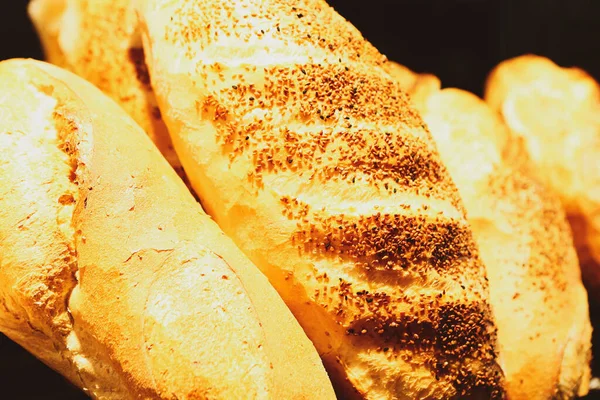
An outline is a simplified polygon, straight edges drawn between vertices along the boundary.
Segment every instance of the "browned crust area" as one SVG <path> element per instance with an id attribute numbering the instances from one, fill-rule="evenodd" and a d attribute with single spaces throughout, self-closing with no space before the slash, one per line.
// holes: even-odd
<path id="1" fill-rule="evenodd" d="M 469 227 L 455 220 L 433 219 L 422 215 L 378 214 L 368 216 L 352 217 L 338 215 L 327 218 L 315 213 L 305 220 L 301 220 L 306 212 L 307 205 L 302 206 L 297 200 L 282 198 L 290 219 L 303 221 L 298 224 L 299 229 L 293 238 L 301 254 L 316 254 L 326 257 L 333 256 L 352 261 L 357 268 L 366 272 L 375 271 L 400 271 L 407 272 L 412 276 L 425 276 L 431 267 L 441 274 L 462 275 L 470 272 L 477 273 L 479 267 L 476 262 L 469 266 L 473 269 L 468 272 L 469 262 L 477 257 Z"/>
<path id="2" fill-rule="evenodd" d="M 351 127 L 351 120 L 382 125 L 395 125 L 401 123 L 409 127 L 423 129 L 423 123 L 419 114 L 406 107 L 408 99 L 404 92 L 400 92 L 396 83 L 384 75 L 367 70 L 348 69 L 346 58 L 338 58 L 336 63 L 324 65 L 316 64 L 296 64 L 288 66 L 246 67 L 248 72 L 264 74 L 264 87 L 260 88 L 253 84 L 243 82 L 243 75 L 239 76 L 240 82 L 215 94 L 215 100 L 225 105 L 236 104 L 236 114 L 244 115 L 257 108 L 266 108 L 283 107 L 290 104 L 301 104 L 298 117 L 300 121 L 327 124 L 339 124 Z M 209 69 L 219 73 L 219 64 L 211 64 Z M 346 121 L 339 121 L 339 116 L 342 112 Z"/>
<path id="3" fill-rule="evenodd" d="M 218 139 L 232 162 L 248 153 L 252 153 L 254 170 L 249 179 L 262 186 L 263 175 L 287 171 L 310 174 L 310 181 L 320 182 L 334 180 L 354 184 L 357 177 L 365 178 L 363 182 L 392 194 L 398 192 L 410 192 L 451 201 L 454 206 L 460 208 L 461 204 L 424 124 L 418 113 L 408 106 L 408 98 L 393 81 L 381 74 L 351 70 L 341 64 L 325 66 L 313 65 L 265 68 L 260 73 L 264 76 L 265 84 L 263 88 L 245 82 L 244 74 L 240 73 L 231 87 L 214 92 L 197 105 L 199 113 L 205 118 L 213 120 L 220 129 Z M 247 117 L 256 109 L 281 110 L 281 116 L 276 112 L 254 117 Z M 246 73 L 256 73 L 257 67 L 245 67 Z M 208 71 L 218 68 L 218 64 L 204 67 Z M 300 127 L 291 121 L 302 121 Z M 200 78 L 209 80 L 205 72 Z M 396 132 L 400 126 L 402 134 Z"/>
<path id="4" fill-rule="evenodd" d="M 130 47 L 128 53 L 129 61 L 133 64 L 136 73 L 136 77 L 138 81 L 146 90 L 150 91 L 152 90 L 150 77 L 147 66 L 145 60 L 144 49 L 141 47 Z M 160 111 L 157 117 L 160 118 Z"/>
<path id="5" fill-rule="evenodd" d="M 385 62 L 386 58 L 377 51 L 371 44 L 364 40 L 360 32 L 346 21 L 322 0 L 305 0 L 301 1 L 289 0 L 270 0 L 251 5 L 238 2 L 210 2 L 210 12 L 203 15 L 197 13 L 197 5 L 192 2 L 183 2 L 167 31 L 165 39 L 186 49 L 189 55 L 193 55 L 198 48 L 204 48 L 232 34 L 247 43 L 252 37 L 260 38 L 267 34 L 273 34 L 282 39 L 291 41 L 296 44 L 333 53 L 343 54 L 346 59 L 355 62 L 367 62 L 377 64 Z M 257 16 L 267 23 L 259 27 L 254 23 Z M 253 8 L 249 13 L 243 12 Z"/>

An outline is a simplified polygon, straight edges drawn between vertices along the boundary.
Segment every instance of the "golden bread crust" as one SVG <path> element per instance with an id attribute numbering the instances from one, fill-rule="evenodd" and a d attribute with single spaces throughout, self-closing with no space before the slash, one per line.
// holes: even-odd
<path id="1" fill-rule="evenodd" d="M 386 60 L 347 22 L 321 0 L 287 1 L 149 1 L 138 2 L 147 62 L 161 110 L 189 178 L 207 210 L 271 280 L 315 344 L 337 384 L 340 395 L 376 399 L 502 397 L 502 375 L 496 362 L 495 329 L 488 303 L 487 283 L 459 196 L 418 113 L 408 103 L 408 98 L 386 72 Z"/>
<path id="2" fill-rule="evenodd" d="M 0 315 L 0 329 L 74 382 L 94 398 L 109 399 L 239 398 L 272 399 L 334 399 L 333 389 L 315 349 L 266 278 L 250 262 L 204 212 L 140 128 L 118 106 L 90 84 L 72 74 L 44 63 L 27 60 L 13 60 L 0 63 L 0 78 L 4 90 L 0 99 L 2 139 L 13 147 L 1 157 L 3 197 L 0 231 L 11 239 L 0 243 L 2 262 L 0 293 L 4 306 Z"/>
<path id="3" fill-rule="evenodd" d="M 147 133 L 174 168 L 183 176 L 181 165 L 173 148 L 170 137 L 161 117 L 145 66 L 143 51 L 137 28 L 137 19 L 130 0 L 32 0 L 29 5 L 29 14 L 37 30 L 45 50 L 47 60 L 55 65 L 68 69 L 92 83 L 120 104 Z"/>
<path id="4" fill-rule="evenodd" d="M 420 87 L 416 73 L 398 68 L 396 72 L 404 76 L 400 81 L 412 93 L 430 92 L 416 102 L 436 141 L 442 157 L 457 185 L 465 205 L 490 281 L 491 302 L 497 322 L 501 358 L 507 381 L 509 399 L 524 399 L 572 398 L 586 394 L 590 379 L 591 331 L 586 292 L 582 285 L 572 238 L 563 208 L 554 193 L 535 178 L 532 165 L 521 141 L 512 135 L 499 116 L 483 101 L 470 93 L 456 89 L 432 90 Z"/>

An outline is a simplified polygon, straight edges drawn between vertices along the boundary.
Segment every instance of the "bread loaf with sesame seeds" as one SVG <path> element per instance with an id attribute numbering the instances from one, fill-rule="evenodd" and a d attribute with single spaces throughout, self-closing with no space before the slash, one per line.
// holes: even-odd
<path id="1" fill-rule="evenodd" d="M 33 0 L 29 3 L 28 12 L 41 40 L 47 61 L 76 73 L 95 85 L 120 104 L 147 133 L 163 154 L 180 175 L 184 177 L 181 165 L 173 148 L 169 135 L 160 115 L 145 66 L 142 46 L 137 26 L 137 19 L 130 0 Z"/>
<path id="2" fill-rule="evenodd" d="M 524 146 L 536 167 L 537 176 L 558 194 L 567 213 L 571 225 L 580 262 L 584 283 L 595 303 L 600 304 L 600 165 L 597 161 L 600 155 L 600 83 L 584 70 L 576 67 L 562 67 L 546 57 L 526 54 L 502 62 L 491 71 L 486 82 L 484 96 L 487 103 L 498 112 L 513 134 L 523 140 Z"/>
<path id="3" fill-rule="evenodd" d="M 416 74 L 402 66 L 391 64 L 393 72 L 403 88 L 415 97 L 415 103 L 432 132 L 443 160 L 455 181 L 462 197 L 489 276 L 492 308 L 497 321 L 500 352 L 506 377 L 508 398 L 516 400 L 555 399 L 573 398 L 587 394 L 590 378 L 591 336 L 587 294 L 582 284 L 577 257 L 566 217 L 559 200 L 553 193 L 534 178 L 528 157 L 520 141 L 511 135 L 499 116 L 484 101 L 469 93 L 458 89 L 440 89 L 440 81 L 433 85 L 434 76 Z"/>
<path id="4" fill-rule="evenodd" d="M 478 255 L 462 203 L 422 119 L 384 68 L 386 60 L 361 34 L 322 0 L 285 1 L 279 0 L 222 2 L 214 0 L 173 1 L 145 0 L 137 2 L 148 68 L 161 111 L 183 165 L 206 210 L 265 273 L 292 310 L 319 351 L 341 398 L 394 399 L 503 398 L 503 377 L 497 362 L 496 330 L 490 309 L 485 272 Z"/>
<path id="5" fill-rule="evenodd" d="M 136 123 L 115 103 L 90 84 L 68 72 L 44 63 L 29 60 L 13 60 L 0 63 L 0 142 L 4 150 L 0 158 L 0 330 L 84 390 L 90 397 L 105 400 L 146 399 L 335 399 L 335 394 L 317 352 L 283 301 L 264 276 L 202 210 L 177 175 Z"/>

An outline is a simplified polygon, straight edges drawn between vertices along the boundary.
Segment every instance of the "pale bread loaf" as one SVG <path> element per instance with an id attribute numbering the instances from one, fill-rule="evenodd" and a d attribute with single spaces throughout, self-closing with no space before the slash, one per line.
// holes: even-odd
<path id="1" fill-rule="evenodd" d="M 139 2 L 147 64 L 159 105 L 185 170 L 208 212 L 269 277 L 319 350 L 342 398 L 397 399 L 432 398 L 500 398 L 503 392 L 501 371 L 496 362 L 495 329 L 489 308 L 487 283 L 457 192 L 419 115 L 408 105 L 406 96 L 382 69 L 386 59 L 361 37 L 360 33 L 321 0 L 285 1 L 281 0 L 224 2 L 213 0 L 173 1 L 149 0 Z"/>
<path id="2" fill-rule="evenodd" d="M 567 220 L 559 200 L 552 192 L 533 177 L 528 158 L 518 139 L 513 137 L 498 115 L 482 100 L 467 92 L 457 89 L 440 89 L 441 83 L 433 84 L 434 76 L 416 74 L 400 64 L 392 63 L 392 72 L 401 84 L 414 98 L 417 107 L 430 128 L 441 155 L 461 194 L 490 279 L 491 304 L 497 321 L 500 350 L 510 399 L 523 400 L 570 398 L 587 394 L 590 378 L 591 330 L 586 292 L 581 282 L 578 262 Z"/>
<path id="3" fill-rule="evenodd" d="M 537 175 L 559 195 L 568 214 L 581 262 L 584 281 L 594 299 L 600 302 L 600 164 L 598 160 L 600 156 L 600 86 L 590 75 L 578 68 L 561 68 L 549 59 L 532 55 L 527 55 L 501 62 L 491 73 L 486 83 L 485 98 L 492 108 L 500 113 L 513 134 L 523 139 L 527 151 L 535 165 Z"/>
<path id="4" fill-rule="evenodd" d="M 147 133 L 174 168 L 183 176 L 181 165 L 173 148 L 169 135 L 160 115 L 145 66 L 143 51 L 137 25 L 137 19 L 131 5 L 131 0 L 33 0 L 29 3 L 28 12 L 37 30 L 44 48 L 47 61 L 76 73 L 95 85 L 120 104 Z"/>
<path id="5" fill-rule="evenodd" d="M 139 126 L 113 102 L 90 84 L 70 73 L 39 61 L 15 60 L 0 63 L 0 139 L 3 150 L 0 160 L 0 330 L 86 391 L 90 396 L 100 399 L 334 399 L 334 393 L 316 350 L 268 281 L 206 215 Z"/>

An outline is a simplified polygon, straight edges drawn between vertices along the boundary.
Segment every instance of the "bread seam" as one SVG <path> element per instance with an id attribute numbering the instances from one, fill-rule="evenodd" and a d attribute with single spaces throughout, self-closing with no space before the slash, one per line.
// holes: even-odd
<path id="1" fill-rule="evenodd" d="M 75 224 L 75 213 L 77 208 L 81 206 L 81 195 L 83 191 L 80 185 L 80 177 L 84 172 L 84 164 L 80 158 L 80 152 L 78 139 L 80 128 L 76 120 L 69 117 L 67 113 L 63 113 L 64 104 L 64 100 L 59 97 L 53 115 L 53 119 L 57 133 L 58 148 L 67 156 L 71 170 L 69 180 L 76 188 L 73 194 L 75 196 L 69 223 L 73 230 L 70 240 L 72 247 L 73 264 L 71 268 L 74 282 L 65 297 L 65 308 L 71 324 L 71 335 L 76 337 L 75 322 L 70 310 L 70 300 L 72 292 L 79 286 L 79 269 L 77 245 L 80 233 Z M 65 346 L 68 356 L 63 358 L 70 362 L 80 381 L 82 390 L 87 393 L 89 386 L 84 378 L 76 361 L 76 354 L 67 342 Z M 53 77 L 41 69 L 36 68 L 37 71 L 45 75 L 48 79 L 53 80 Z M 65 87 L 69 94 L 81 101 L 77 95 L 71 90 Z M 47 89 L 40 87 L 41 91 L 45 93 Z M 82 201 L 85 208 L 85 196 Z M 52 93 L 46 93 L 48 96 Z M 75 129 L 68 129 L 70 127 Z"/>

